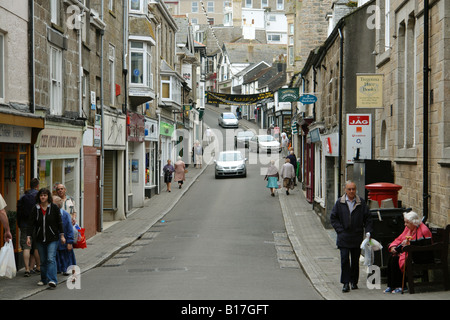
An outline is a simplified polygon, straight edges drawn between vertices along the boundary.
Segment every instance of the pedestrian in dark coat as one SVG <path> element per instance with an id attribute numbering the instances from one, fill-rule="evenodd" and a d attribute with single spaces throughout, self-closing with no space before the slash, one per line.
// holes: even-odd
<path id="1" fill-rule="evenodd" d="M 345 185 L 345 194 L 337 200 L 331 212 L 330 221 L 337 233 L 337 246 L 340 250 L 341 256 L 341 277 L 340 282 L 344 284 L 342 291 L 346 292 L 350 291 L 350 282 L 353 290 L 358 288 L 357 286 L 359 275 L 359 259 L 361 250 L 360 246 L 365 233 L 372 233 L 372 221 L 369 209 L 364 200 L 356 195 L 356 184 L 349 180 Z"/>

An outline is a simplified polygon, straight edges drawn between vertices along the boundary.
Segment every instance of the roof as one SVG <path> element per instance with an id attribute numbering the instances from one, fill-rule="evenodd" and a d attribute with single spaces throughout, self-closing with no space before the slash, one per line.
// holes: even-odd
<path id="1" fill-rule="evenodd" d="M 229 59 L 230 63 L 258 63 L 264 61 L 270 64 L 279 56 L 286 53 L 286 45 L 270 44 L 246 43 L 224 43 L 224 48 Z"/>

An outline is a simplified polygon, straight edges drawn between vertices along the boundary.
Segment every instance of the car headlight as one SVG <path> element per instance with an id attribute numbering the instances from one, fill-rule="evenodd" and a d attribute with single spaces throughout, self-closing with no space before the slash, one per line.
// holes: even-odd
<path id="1" fill-rule="evenodd" d="M 245 165 L 243 164 L 240 165 L 236 168 L 240 169 L 244 169 L 245 167 Z"/>
<path id="2" fill-rule="evenodd" d="M 219 165 L 216 165 L 216 169 L 221 170 L 223 169 L 223 167 Z"/>

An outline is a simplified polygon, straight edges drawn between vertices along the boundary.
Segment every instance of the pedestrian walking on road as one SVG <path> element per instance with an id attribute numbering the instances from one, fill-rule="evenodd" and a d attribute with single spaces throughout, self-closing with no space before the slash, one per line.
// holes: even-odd
<path id="1" fill-rule="evenodd" d="M 201 144 L 197 139 L 194 146 L 195 161 L 196 167 L 197 168 L 202 168 L 203 156 L 203 148 Z"/>
<path id="2" fill-rule="evenodd" d="M 20 229 L 20 245 L 22 249 L 23 253 L 23 257 L 25 270 L 24 276 L 29 277 L 33 271 L 33 267 L 35 266 L 38 273 L 40 269 L 40 261 L 38 251 L 34 242 L 35 241 L 31 241 L 32 246 L 30 247 L 26 245 L 27 239 L 27 231 L 29 219 L 34 206 L 36 205 L 36 196 L 38 192 L 39 188 L 39 181 L 37 178 L 33 178 L 30 183 L 30 189 L 26 191 L 24 195 L 20 198 L 17 204 L 17 219 L 18 225 Z"/>
<path id="3" fill-rule="evenodd" d="M 365 233 L 372 233 L 372 221 L 370 212 L 368 207 L 363 199 L 356 195 L 356 184 L 351 181 L 347 181 L 345 185 L 345 194 L 337 200 L 331 212 L 330 221 L 337 234 L 337 246 L 340 250 L 341 258 L 341 276 L 340 281 L 343 285 L 342 292 L 350 292 L 350 283 L 353 290 L 358 289 L 357 285 L 359 276 L 359 259 L 361 251 L 360 246 Z"/>
<path id="4" fill-rule="evenodd" d="M 165 182 L 167 187 L 166 191 L 169 192 L 171 192 L 171 190 L 172 174 L 175 170 L 172 164 L 171 163 L 171 159 L 167 160 L 167 164 L 163 167 L 164 178 L 164 182 Z"/>
<path id="5" fill-rule="evenodd" d="M 72 221 L 72 216 L 66 211 L 62 207 L 62 202 L 61 198 L 57 196 L 53 196 L 53 203 L 57 205 L 60 210 L 63 227 L 64 235 L 66 242 L 65 244 L 59 243 L 58 249 L 56 254 L 57 272 L 67 276 L 70 274 L 66 271 L 71 266 L 76 266 L 76 260 L 73 248 L 74 236 Z"/>
<path id="6" fill-rule="evenodd" d="M 297 178 L 297 160 L 296 156 L 294 152 L 294 149 L 291 147 L 289 150 L 289 155 L 286 157 L 289 158 L 290 162 L 294 167 L 294 169 L 296 172 L 295 176 L 293 180 L 294 186 L 298 185 L 297 184 L 296 182 Z"/>
<path id="7" fill-rule="evenodd" d="M 207 141 L 207 145 L 209 145 L 211 143 L 212 139 L 212 131 L 208 126 L 207 129 L 205 131 Z"/>
<path id="8" fill-rule="evenodd" d="M 177 162 L 175 162 L 174 169 L 175 170 L 174 181 L 178 182 L 179 188 L 180 190 L 183 184 L 183 181 L 185 181 L 185 174 L 186 170 L 185 163 L 183 162 L 181 157 L 177 157 Z"/>
<path id="9" fill-rule="evenodd" d="M 38 283 L 39 286 L 48 285 L 52 288 L 56 288 L 57 281 L 56 253 L 60 239 L 62 244 L 66 242 L 59 208 L 53 202 L 52 195 L 49 189 L 43 187 L 37 194 L 36 205 L 33 209 L 30 217 L 27 235 L 27 245 L 31 247 L 31 237 L 35 231 L 35 239 L 41 262 L 41 279 Z"/>
<path id="10" fill-rule="evenodd" d="M 287 136 L 287 135 L 284 131 L 281 135 L 281 141 L 282 153 L 282 157 L 286 157 L 288 155 L 289 139 Z"/>
<path id="11" fill-rule="evenodd" d="M 271 193 L 271 196 L 275 196 L 274 192 L 278 187 L 279 174 L 278 169 L 275 165 L 275 160 L 271 160 L 270 165 L 267 170 L 267 173 L 264 179 L 268 181 L 266 187 L 270 189 Z"/>
<path id="12" fill-rule="evenodd" d="M 62 209 L 63 209 L 69 213 L 76 221 L 77 218 L 77 212 L 74 198 L 66 194 L 67 190 L 65 185 L 63 184 L 57 184 L 56 189 L 57 195 L 61 198 L 62 204 Z"/>
<path id="13" fill-rule="evenodd" d="M 289 189 L 293 189 L 294 187 L 293 179 L 295 179 L 295 171 L 294 167 L 291 163 L 289 158 L 287 157 L 285 160 L 285 164 L 282 166 L 280 174 L 282 179 L 283 179 L 283 187 L 286 188 L 286 195 L 289 195 Z"/>

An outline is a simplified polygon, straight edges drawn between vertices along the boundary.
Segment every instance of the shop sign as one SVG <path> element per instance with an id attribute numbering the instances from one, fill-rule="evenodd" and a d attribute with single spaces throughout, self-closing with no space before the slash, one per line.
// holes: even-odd
<path id="1" fill-rule="evenodd" d="M 280 88 L 278 91 L 278 101 L 281 102 L 293 102 L 298 101 L 299 97 L 299 88 Z"/>
<path id="2" fill-rule="evenodd" d="M 82 138 L 82 130 L 72 130 L 56 128 L 45 128 L 40 132 L 38 141 L 37 141 L 36 145 L 38 149 L 38 155 L 42 156 L 45 155 L 77 155 L 80 150 Z"/>
<path id="3" fill-rule="evenodd" d="M 94 142 L 93 146 L 96 147 L 101 147 L 101 115 L 96 115 L 95 119 L 94 132 Z"/>
<path id="4" fill-rule="evenodd" d="M 16 126 L 4 124 L 0 124 L 0 142 L 7 143 L 31 143 L 31 129 L 30 127 L 26 127 Z"/>
<path id="5" fill-rule="evenodd" d="M 357 92 L 356 107 L 359 108 L 383 108 L 383 74 L 357 74 L 356 79 Z"/>
<path id="6" fill-rule="evenodd" d="M 301 102 L 303 104 L 312 104 L 316 102 L 317 100 L 317 96 L 310 94 L 304 94 L 299 98 L 299 102 Z"/>
<path id="7" fill-rule="evenodd" d="M 126 121 L 124 115 L 115 115 L 109 114 L 105 112 L 104 117 L 104 126 L 103 130 L 104 134 L 104 143 L 106 148 L 110 150 L 114 150 L 121 149 L 125 148 L 126 140 L 125 135 L 125 131 Z"/>
<path id="8" fill-rule="evenodd" d="M 174 131 L 174 126 L 165 122 L 161 121 L 160 126 L 160 134 L 162 135 L 171 137 Z"/>
<path id="9" fill-rule="evenodd" d="M 312 130 L 309 133 L 311 143 L 315 143 L 321 141 L 320 132 L 319 128 L 317 128 Z"/>
<path id="10" fill-rule="evenodd" d="M 347 118 L 346 153 L 346 163 L 353 163 L 353 159 L 357 156 L 359 156 L 359 159 L 372 159 L 371 149 L 372 151 L 372 133 L 371 114 L 347 114 Z"/>
<path id="11" fill-rule="evenodd" d="M 127 117 L 127 141 L 136 142 L 143 142 L 145 138 L 145 117 L 142 115 L 134 113 L 128 112 Z"/>
<path id="12" fill-rule="evenodd" d="M 338 149 L 339 137 L 338 133 L 334 133 L 330 134 L 324 135 L 321 136 L 322 146 L 322 150 L 324 150 L 325 157 L 326 156 L 330 156 L 337 157 L 338 155 Z"/>
<path id="13" fill-rule="evenodd" d="M 145 140 L 148 141 L 157 141 L 158 139 L 158 132 L 159 134 L 158 127 L 158 122 L 155 120 L 146 118 L 145 121 Z"/>

